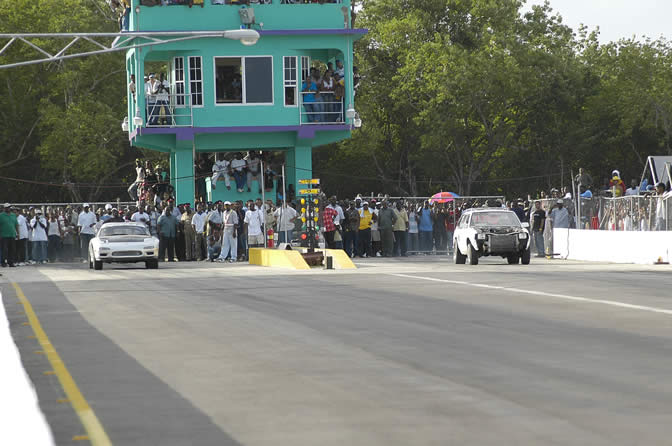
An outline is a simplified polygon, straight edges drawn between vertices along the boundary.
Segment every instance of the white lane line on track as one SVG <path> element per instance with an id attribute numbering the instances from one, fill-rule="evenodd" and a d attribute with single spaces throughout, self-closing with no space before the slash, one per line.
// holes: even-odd
<path id="1" fill-rule="evenodd" d="M 402 274 L 388 274 L 392 276 L 422 280 L 481 288 L 504 291 L 562 299 L 588 303 L 599 304 L 628 309 L 644 311 L 661 314 L 672 315 L 672 310 L 654 307 L 631 304 L 617 301 L 597 299 L 553 293 L 500 286 L 474 283 L 464 281 L 460 281 Z"/>

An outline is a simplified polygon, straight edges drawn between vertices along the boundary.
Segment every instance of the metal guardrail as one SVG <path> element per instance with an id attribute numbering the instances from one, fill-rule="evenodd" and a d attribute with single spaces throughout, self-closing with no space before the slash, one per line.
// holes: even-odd
<path id="1" fill-rule="evenodd" d="M 304 95 L 310 94 L 315 95 L 315 92 L 300 92 L 300 102 L 299 106 L 300 114 L 300 122 L 302 125 L 319 124 L 342 124 L 345 122 L 344 111 L 344 104 L 343 99 L 335 99 L 334 91 L 320 91 L 314 102 L 304 102 Z"/>
<path id="2" fill-rule="evenodd" d="M 191 104 L 191 94 L 158 94 L 156 95 L 146 95 L 145 98 L 147 122 L 146 120 L 146 127 L 154 128 L 161 127 L 193 127 L 193 108 Z"/>

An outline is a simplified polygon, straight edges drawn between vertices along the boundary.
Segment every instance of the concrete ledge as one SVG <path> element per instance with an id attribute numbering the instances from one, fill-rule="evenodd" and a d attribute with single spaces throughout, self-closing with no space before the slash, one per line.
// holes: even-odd
<path id="1" fill-rule="evenodd" d="M 319 249 L 324 252 L 325 257 L 330 256 L 333 258 L 333 265 L 334 269 L 357 269 L 357 268 L 348 255 L 343 250 L 331 249 Z"/>
<path id="2" fill-rule="evenodd" d="M 298 270 L 309 270 L 310 268 L 298 251 L 261 248 L 249 248 L 249 263 L 255 265 L 271 267 L 276 267 L 293 269 Z"/>

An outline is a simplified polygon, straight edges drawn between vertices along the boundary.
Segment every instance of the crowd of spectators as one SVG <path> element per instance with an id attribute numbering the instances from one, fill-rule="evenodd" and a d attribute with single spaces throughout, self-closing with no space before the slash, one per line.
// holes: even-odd
<path id="1" fill-rule="evenodd" d="M 344 109 L 345 89 L 345 69 L 342 61 L 336 59 L 336 67 L 330 61 L 326 65 L 326 69 L 321 73 L 317 67 L 311 67 L 308 79 L 303 80 L 301 88 L 302 102 L 304 110 L 302 122 L 313 123 L 324 123 L 345 122 L 343 113 Z M 359 84 L 359 78 L 356 67 L 353 67 L 353 79 L 355 91 Z"/>

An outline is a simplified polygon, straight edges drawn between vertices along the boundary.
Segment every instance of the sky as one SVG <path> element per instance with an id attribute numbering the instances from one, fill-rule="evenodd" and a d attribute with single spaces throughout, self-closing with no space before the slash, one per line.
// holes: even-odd
<path id="1" fill-rule="evenodd" d="M 639 40 L 644 35 L 655 39 L 662 35 L 672 41 L 672 0 L 550 0 L 549 2 L 554 11 L 559 12 L 565 24 L 577 31 L 580 24 L 586 24 L 591 31 L 598 25 L 600 29 L 600 42 L 605 43 L 623 38 L 630 38 L 635 34 Z M 543 4 L 545 0 L 528 0 L 525 10 L 529 9 L 534 4 Z"/>

